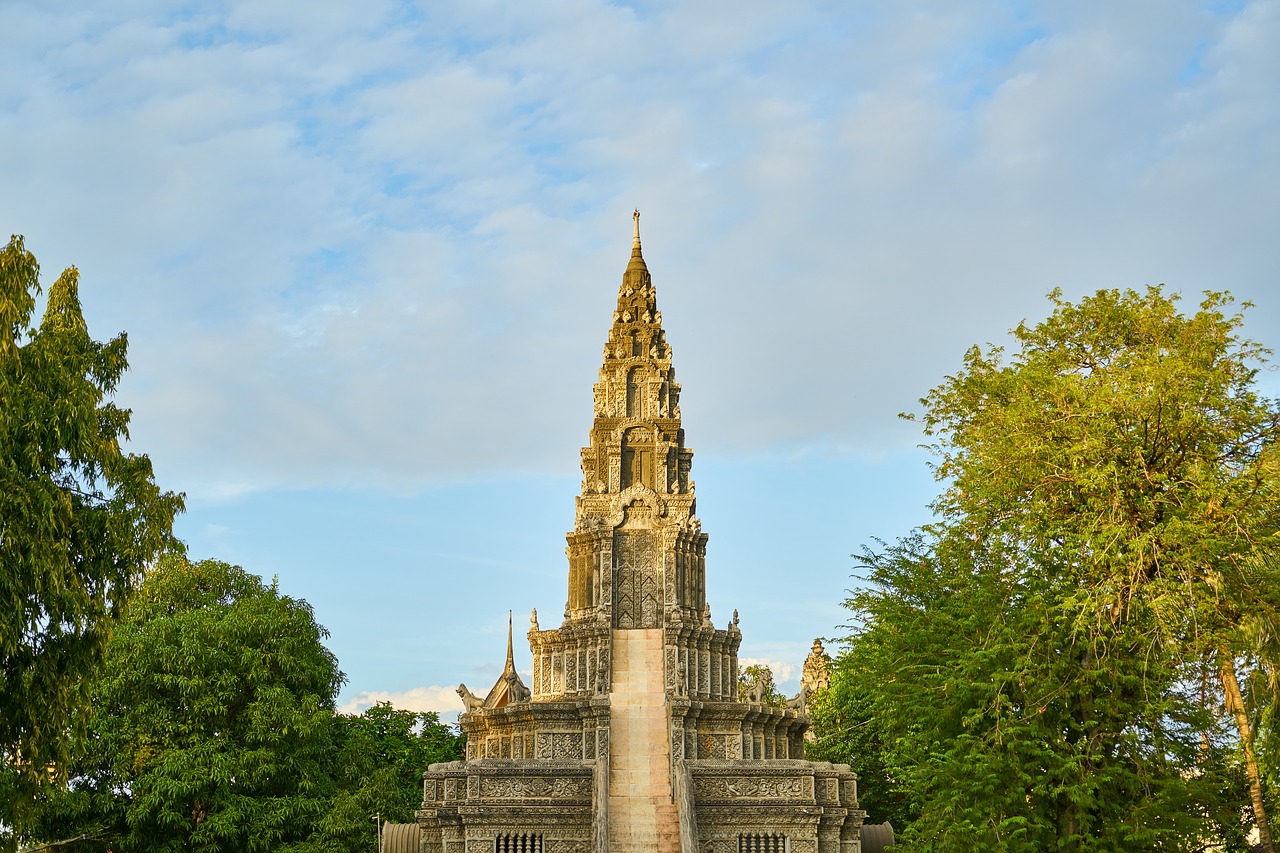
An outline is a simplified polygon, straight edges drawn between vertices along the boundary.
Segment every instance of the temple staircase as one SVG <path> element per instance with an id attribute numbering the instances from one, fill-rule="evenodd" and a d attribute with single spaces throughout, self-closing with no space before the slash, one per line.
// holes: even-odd
<path id="1" fill-rule="evenodd" d="M 610 853 L 680 853 L 679 818 L 672 797 L 671 764 L 667 701 L 664 686 L 663 629 L 613 630 L 612 649 L 613 666 L 610 701 L 610 726 L 608 836 Z"/>

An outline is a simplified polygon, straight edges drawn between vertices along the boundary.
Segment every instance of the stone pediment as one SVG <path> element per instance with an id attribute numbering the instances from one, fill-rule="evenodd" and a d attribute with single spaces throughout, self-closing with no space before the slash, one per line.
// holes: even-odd
<path id="1" fill-rule="evenodd" d="M 610 527 L 618 528 L 622 526 L 647 527 L 656 526 L 658 520 L 667 516 L 667 506 L 665 500 L 652 489 L 642 484 L 634 484 L 614 497 L 612 501 L 611 512 L 607 520 Z"/>
<path id="2" fill-rule="evenodd" d="M 528 702 L 532 695 L 530 690 L 524 683 L 514 665 L 512 637 L 512 614 L 509 610 L 509 618 L 506 662 L 503 671 L 477 710 L 488 711 L 503 708 L 509 705 Z"/>
<path id="3" fill-rule="evenodd" d="M 484 700 L 482 707 L 486 710 L 502 708 L 510 704 L 515 704 L 529 701 L 531 692 L 521 679 L 517 672 L 513 671 L 509 674 L 504 672 L 499 678 Z"/>

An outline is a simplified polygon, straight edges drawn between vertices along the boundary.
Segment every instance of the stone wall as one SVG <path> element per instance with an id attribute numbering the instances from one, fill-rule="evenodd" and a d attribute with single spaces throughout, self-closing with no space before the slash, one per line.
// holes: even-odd
<path id="1" fill-rule="evenodd" d="M 422 829 L 422 853 L 491 853 L 500 847 L 499 841 L 536 841 L 543 853 L 590 853 L 592 847 L 594 764 L 555 761 L 533 762 L 482 760 L 432 765 L 424 778 L 424 802 L 416 817 Z"/>
<path id="2" fill-rule="evenodd" d="M 859 831 L 866 813 L 857 808 L 856 777 L 847 766 L 797 760 L 750 762 L 706 760 L 686 762 L 696 815 L 698 850 L 702 853 L 739 853 L 741 841 L 786 838 L 785 847 L 793 853 L 860 853 Z M 770 849 L 762 844 L 754 849 Z"/>

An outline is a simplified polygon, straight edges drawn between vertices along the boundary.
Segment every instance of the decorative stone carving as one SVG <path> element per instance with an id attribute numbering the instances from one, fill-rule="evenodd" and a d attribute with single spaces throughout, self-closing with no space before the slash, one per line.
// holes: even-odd
<path id="1" fill-rule="evenodd" d="M 464 683 L 459 685 L 456 691 L 462 700 L 464 705 L 464 713 L 472 713 L 479 709 L 483 704 L 483 700 L 470 691 Z"/>
<path id="2" fill-rule="evenodd" d="M 582 752 L 581 735 L 577 733 L 553 733 L 552 758 L 559 760 L 582 759 Z"/>
<path id="3" fill-rule="evenodd" d="M 786 700 L 786 707 L 800 714 L 807 714 L 807 703 L 809 692 L 808 685 L 802 682 L 800 689 L 797 695 Z"/>
<path id="4" fill-rule="evenodd" d="M 657 576 L 657 537 L 653 532 L 645 530 L 615 532 L 615 551 L 617 564 L 615 586 L 614 625 L 623 629 L 660 627 L 660 589 Z"/>
<path id="5" fill-rule="evenodd" d="M 784 778 L 741 776 L 726 778 L 722 777 L 700 778 L 695 781 L 695 792 L 698 797 L 704 799 L 812 799 L 812 794 L 809 785 L 810 777 Z"/>
<path id="6" fill-rule="evenodd" d="M 807 657 L 802 668 L 802 685 L 807 686 L 809 695 L 829 688 L 831 679 L 830 662 L 820 639 L 815 639 L 810 653 Z"/>
<path id="7" fill-rule="evenodd" d="M 585 841 L 574 841 L 563 839 L 554 839 L 545 843 L 544 850 L 548 853 L 588 853 L 589 849 L 589 844 Z"/>

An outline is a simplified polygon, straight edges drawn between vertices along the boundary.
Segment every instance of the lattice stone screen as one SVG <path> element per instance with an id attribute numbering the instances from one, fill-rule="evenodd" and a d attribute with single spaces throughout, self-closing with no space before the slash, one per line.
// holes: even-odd
<path id="1" fill-rule="evenodd" d="M 738 853 L 789 853 L 790 848 L 787 836 L 779 833 L 744 833 L 738 836 Z"/>
<path id="2" fill-rule="evenodd" d="M 543 842 L 543 837 L 541 833 L 506 833 L 496 836 L 494 846 L 495 853 L 543 853 L 544 849 Z"/>

